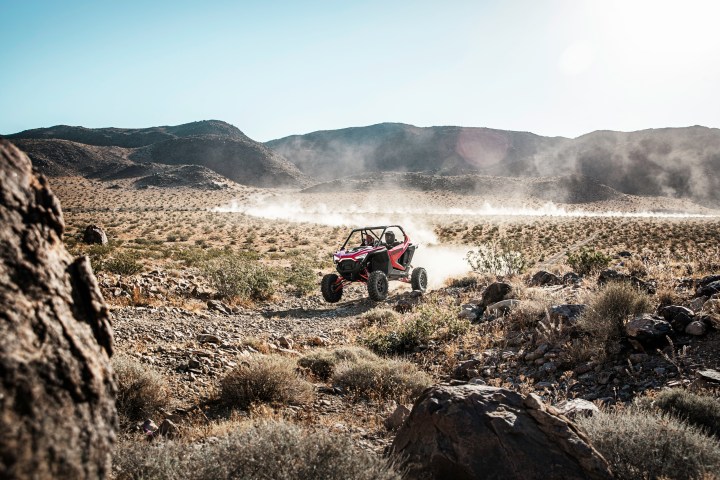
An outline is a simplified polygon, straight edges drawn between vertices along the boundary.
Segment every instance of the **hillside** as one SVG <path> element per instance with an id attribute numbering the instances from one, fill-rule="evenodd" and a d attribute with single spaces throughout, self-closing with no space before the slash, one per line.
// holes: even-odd
<path id="1" fill-rule="evenodd" d="M 447 127 L 421 128 L 403 124 L 387 123 L 370 126 L 318 132 L 293 136 L 267 142 L 269 146 L 295 164 L 303 172 L 318 179 L 330 180 L 368 172 L 389 171 L 436 173 L 448 175 L 471 173 L 496 176 L 531 177 L 582 175 L 627 194 L 679 197 L 716 205 L 720 202 L 720 178 L 716 173 L 720 167 L 720 130 L 697 126 L 692 127 L 655 129 L 632 132 L 597 131 L 574 139 L 539 136 L 531 133 L 496 130 L 483 128 Z"/>
<path id="2" fill-rule="evenodd" d="M 292 164 L 262 144 L 250 139 L 234 126 L 221 121 L 202 121 L 176 126 L 168 126 L 139 129 L 104 128 L 96 129 L 62 126 L 24 131 L 7 137 L 27 153 L 39 171 L 50 176 L 78 175 L 91 178 L 108 179 L 143 177 L 160 173 L 172 175 L 160 181 L 156 177 L 135 183 L 139 185 L 169 184 L 205 188 L 220 181 L 212 175 L 218 174 L 240 184 L 263 187 L 301 187 L 309 184 L 304 175 Z M 195 177 L 199 169 L 187 168 L 174 168 L 170 173 L 160 165 L 175 167 L 185 165 L 204 167 L 212 171 Z"/>

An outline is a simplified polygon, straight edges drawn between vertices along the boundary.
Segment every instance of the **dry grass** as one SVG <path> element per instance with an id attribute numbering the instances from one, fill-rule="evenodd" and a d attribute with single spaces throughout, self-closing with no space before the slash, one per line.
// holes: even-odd
<path id="1" fill-rule="evenodd" d="M 432 383 L 431 378 L 412 363 L 406 361 L 382 359 L 359 359 L 355 361 L 345 361 L 337 365 L 331 379 L 333 384 L 361 398 L 372 399 L 396 400 L 402 402 L 411 401 Z"/>
<path id="2" fill-rule="evenodd" d="M 386 462 L 379 457 L 356 448 L 347 437 L 318 431 L 312 432 L 283 422 L 274 422 L 257 425 L 222 437 L 211 443 L 188 444 L 165 442 L 150 445 L 129 442 L 121 443 L 115 451 L 113 468 L 116 480 L 137 480 L 144 479 L 173 480 L 177 479 L 202 480 L 244 479 L 249 480 L 388 480 L 401 478 Z"/>
<path id="3" fill-rule="evenodd" d="M 332 376 L 338 364 L 345 362 L 355 363 L 360 360 L 379 361 L 378 357 L 373 353 L 361 347 L 348 346 L 350 347 L 342 347 L 331 350 L 324 349 L 315 351 L 298 360 L 298 363 L 301 367 L 309 369 L 314 375 L 321 379 L 326 380 Z"/>
<path id="4" fill-rule="evenodd" d="M 664 412 L 683 420 L 690 424 L 702 429 L 706 432 L 720 439 L 720 400 L 711 396 L 695 394 L 686 390 L 678 389 L 668 389 L 660 392 L 654 400 L 653 405 Z"/>
<path id="5" fill-rule="evenodd" d="M 166 407 L 169 403 L 167 382 L 163 376 L 148 366 L 141 363 L 128 355 L 116 354 L 112 359 L 112 365 L 114 370 L 117 386 L 116 405 L 122 424 L 126 425 L 133 422 L 149 418 L 156 414 L 160 408 Z"/>
<path id="6" fill-rule="evenodd" d="M 230 407 L 247 408 L 256 402 L 286 404 L 303 404 L 308 402 L 313 398 L 314 390 L 312 385 L 299 377 L 294 360 L 284 357 L 273 355 L 256 355 L 245 360 L 237 367 L 228 373 L 222 380 L 220 396 L 223 403 Z"/>
<path id="7" fill-rule="evenodd" d="M 720 471 L 720 444 L 717 440 L 705 435 L 699 430 L 685 424 L 671 416 L 660 415 L 638 410 L 629 410 L 610 413 L 601 413 L 591 417 L 578 419 L 580 424 L 587 432 L 592 443 L 608 461 L 617 478 L 630 480 L 641 479 L 706 479 L 711 478 Z"/>

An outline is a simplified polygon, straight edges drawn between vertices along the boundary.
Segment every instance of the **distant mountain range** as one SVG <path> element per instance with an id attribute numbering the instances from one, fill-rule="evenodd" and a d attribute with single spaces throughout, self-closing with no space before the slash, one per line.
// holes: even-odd
<path id="1" fill-rule="evenodd" d="M 264 187 L 304 188 L 318 183 L 318 189 L 333 189 L 362 184 L 367 188 L 371 174 L 382 172 L 415 173 L 409 177 L 382 177 L 440 189 L 472 191 L 467 185 L 482 185 L 486 176 L 522 178 L 556 178 L 550 182 L 532 181 L 533 189 L 572 187 L 572 195 L 548 194 L 551 198 L 576 198 L 584 185 L 600 191 L 605 186 L 619 193 L 684 198 L 716 206 L 720 205 L 720 130 L 698 126 L 644 130 L 635 132 L 596 131 L 577 138 L 545 137 L 526 132 L 451 126 L 421 128 L 406 124 L 388 123 L 290 136 L 261 144 L 251 139 L 229 123 L 212 120 L 181 125 L 138 129 L 104 128 L 97 129 L 63 126 L 30 130 L 6 136 L 28 153 L 37 168 L 48 175 L 80 175 L 103 179 L 141 177 L 140 185 L 173 186 L 189 173 L 209 181 L 219 175 L 242 184 Z M 337 183 L 332 181 L 352 176 L 351 181 Z M 453 181 L 443 181 L 441 176 L 454 176 Z M 192 178 L 185 178 L 185 185 L 192 185 Z M 192 164 L 196 169 L 180 168 Z M 466 181 L 461 175 L 472 175 Z"/>
<path id="2" fill-rule="evenodd" d="M 474 174 L 510 177 L 548 177 L 578 175 L 628 194 L 678 197 L 717 204 L 720 199 L 720 130 L 697 126 L 682 128 L 653 129 L 633 132 L 596 131 L 574 139 L 540 136 L 530 133 L 481 128 L 457 127 L 431 127 L 423 128 L 397 123 L 384 123 L 370 126 L 316 132 L 273 140 L 266 144 L 294 164 L 304 173 L 316 179 L 331 180 L 369 172 L 421 172 L 446 175 Z"/>
<path id="3" fill-rule="evenodd" d="M 6 137 L 27 153 L 37 168 L 46 175 L 79 175 L 102 179 L 142 177 L 138 185 L 177 186 L 192 185 L 192 177 L 184 178 L 190 174 L 198 176 L 203 186 L 218 174 L 237 183 L 262 187 L 303 187 L 310 183 L 294 165 L 264 145 L 249 138 L 234 126 L 224 122 L 211 120 L 180 125 L 137 129 L 106 128 L 90 129 L 82 127 L 61 126 L 23 131 Z M 189 165 L 200 167 L 194 169 L 178 168 Z M 163 177 L 153 179 L 146 176 Z"/>

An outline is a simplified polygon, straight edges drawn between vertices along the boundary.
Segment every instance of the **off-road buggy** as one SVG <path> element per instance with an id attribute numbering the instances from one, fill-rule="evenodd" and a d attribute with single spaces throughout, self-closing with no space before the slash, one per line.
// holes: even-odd
<path id="1" fill-rule="evenodd" d="M 344 287 L 350 283 L 357 282 L 366 283 L 369 297 L 375 301 L 382 301 L 388 297 L 388 281 L 395 280 L 411 283 L 413 290 L 425 291 L 427 287 L 427 274 L 424 268 L 412 267 L 411 262 L 417 246 L 411 243 L 409 237 L 399 225 L 364 227 L 352 230 L 342 247 L 332 256 L 338 273 L 325 274 L 321 283 L 322 295 L 327 302 L 334 303 L 341 299 Z"/>

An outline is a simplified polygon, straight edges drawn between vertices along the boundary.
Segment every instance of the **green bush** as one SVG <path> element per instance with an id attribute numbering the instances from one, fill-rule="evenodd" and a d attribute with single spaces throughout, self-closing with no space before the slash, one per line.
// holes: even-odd
<path id="1" fill-rule="evenodd" d="M 492 241 L 486 244 L 478 246 L 477 250 L 472 250 L 467 253 L 466 259 L 473 271 L 479 273 L 486 273 L 494 275 L 513 275 L 521 273 L 529 266 L 529 263 L 523 254 L 521 247 L 513 242 L 503 239 L 498 241 Z"/>
<path id="2" fill-rule="evenodd" d="M 314 394 L 313 385 L 300 378 L 296 371 L 296 363 L 288 358 L 275 355 L 256 355 L 243 360 L 241 364 L 226 375 L 221 382 L 221 399 L 223 403 L 230 407 L 246 408 L 255 403 L 303 404 L 311 400 Z"/>
<path id="3" fill-rule="evenodd" d="M 400 480 L 400 475 L 394 471 L 389 463 L 378 456 L 356 447 L 349 437 L 318 431 L 312 432 L 284 422 L 270 422 L 232 433 L 213 442 L 186 444 L 171 442 L 123 442 L 114 451 L 113 470 L 116 480 L 174 480 L 178 479 L 195 480 L 342 480 Z"/>
<path id="4" fill-rule="evenodd" d="M 578 320 L 577 325 L 579 330 L 587 334 L 587 339 L 591 344 L 587 352 L 596 354 L 601 359 L 608 355 L 616 352 L 619 348 L 619 342 L 623 333 L 625 322 L 630 316 L 649 312 L 652 308 L 652 302 L 649 296 L 632 285 L 626 282 L 610 282 L 603 287 L 593 299 L 589 302 L 588 307 Z"/>
<path id="5" fill-rule="evenodd" d="M 662 390 L 654 401 L 654 405 L 664 412 L 674 416 L 683 420 L 690 424 L 701 428 L 708 433 L 720 438 L 720 400 L 711 396 L 699 395 L 680 389 Z"/>
<path id="6" fill-rule="evenodd" d="M 588 418 L 579 418 L 578 422 L 587 432 L 592 444 L 605 458 L 610 464 L 616 478 L 629 480 L 642 479 L 691 479 L 710 478 L 720 470 L 720 443 L 715 439 L 673 417 L 635 409 L 610 413 L 600 413 Z"/>
<path id="7" fill-rule="evenodd" d="M 139 256 L 133 252 L 125 252 L 123 253 L 119 253 L 107 260 L 101 262 L 100 269 L 116 274 L 125 275 L 133 275 L 143 271 L 143 265 L 139 261 Z"/>
<path id="8" fill-rule="evenodd" d="M 212 259 L 206 262 L 203 267 L 203 272 L 212 286 L 216 289 L 218 295 L 224 298 L 231 298 L 235 297 L 243 299 L 266 300 L 270 298 L 274 292 L 273 273 L 271 269 L 260 262 L 233 255 L 223 255 Z"/>
<path id="9" fill-rule="evenodd" d="M 612 258 L 601 252 L 582 247 L 577 253 L 567 253 L 567 263 L 578 275 L 586 275 L 598 272 L 608 266 Z"/>
<path id="10" fill-rule="evenodd" d="M 308 294 L 319 290 L 319 283 L 318 278 L 313 269 L 303 262 L 299 261 L 292 262 L 292 264 L 286 277 L 285 282 L 289 285 L 294 288 L 296 294 L 300 296 Z"/>
<path id="11" fill-rule="evenodd" d="M 403 354 L 413 351 L 422 345 L 426 345 L 432 340 L 445 341 L 462 335 L 469 330 L 470 324 L 469 320 L 459 318 L 453 308 L 431 303 L 422 304 L 412 315 L 400 318 L 390 323 L 371 326 L 359 340 L 374 352 L 385 355 Z"/>
<path id="12" fill-rule="evenodd" d="M 362 359 L 375 360 L 378 358 L 375 354 L 363 348 L 351 346 L 349 347 L 342 347 L 331 350 L 318 350 L 307 355 L 298 360 L 298 363 L 301 367 L 309 369 L 313 374 L 322 379 L 325 380 L 333 374 L 336 366 L 343 361 L 350 362 L 356 362 Z"/>
<path id="13" fill-rule="evenodd" d="M 160 408 L 166 407 L 169 402 L 167 383 L 162 375 L 131 357 L 123 354 L 115 354 L 112 359 L 112 365 L 114 372 L 117 386 L 116 405 L 122 424 L 127 424 L 150 417 L 157 413 Z"/>
<path id="14" fill-rule="evenodd" d="M 332 376 L 332 383 L 346 390 L 363 398 L 374 399 L 394 399 L 400 401 L 411 401 L 432 383 L 430 377 L 410 362 L 378 358 L 370 359 L 363 358 L 355 361 L 344 361 L 337 365 Z"/>

